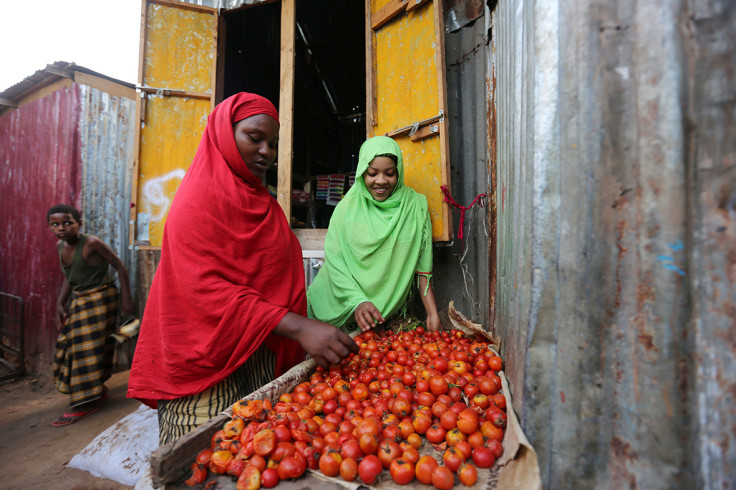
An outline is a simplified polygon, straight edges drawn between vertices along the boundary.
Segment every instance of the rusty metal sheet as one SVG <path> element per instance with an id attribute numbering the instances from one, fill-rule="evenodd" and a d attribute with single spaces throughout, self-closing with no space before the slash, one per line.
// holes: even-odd
<path id="1" fill-rule="evenodd" d="M 25 300 L 26 347 L 27 360 L 42 364 L 53 360 L 53 352 L 57 333 L 54 321 L 55 304 L 63 279 L 55 246 L 56 240 L 48 229 L 45 212 L 54 204 L 65 203 L 81 206 L 81 143 L 76 114 L 79 104 L 79 86 L 71 86 L 54 92 L 48 96 L 6 113 L 0 119 L 0 193 L 4 204 L 0 208 L 0 291 L 21 297 Z"/>

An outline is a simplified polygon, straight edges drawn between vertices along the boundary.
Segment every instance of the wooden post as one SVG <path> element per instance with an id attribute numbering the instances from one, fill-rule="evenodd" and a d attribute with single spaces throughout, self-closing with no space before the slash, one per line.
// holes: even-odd
<path id="1" fill-rule="evenodd" d="M 280 128 L 278 152 L 278 167 L 277 200 L 287 218 L 287 222 L 291 223 L 292 157 L 293 124 L 295 65 L 294 55 L 295 45 L 295 0 L 281 0 L 281 37 L 280 60 L 280 91 L 279 110 Z"/>

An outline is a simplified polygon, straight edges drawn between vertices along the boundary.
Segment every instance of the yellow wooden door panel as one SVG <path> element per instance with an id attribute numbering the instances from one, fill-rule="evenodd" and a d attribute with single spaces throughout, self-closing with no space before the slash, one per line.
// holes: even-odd
<path id="1" fill-rule="evenodd" d="M 378 13 L 380 27 L 372 30 L 372 39 L 367 44 L 370 59 L 374 60 L 372 79 L 373 93 L 368 95 L 369 121 L 373 121 L 373 127 L 368 129 L 371 135 L 388 134 L 396 140 L 403 152 L 406 183 L 428 198 L 434 241 L 449 241 L 452 233 L 450 209 L 444 201 L 440 186 L 449 184 L 447 140 L 446 99 L 444 76 L 444 58 L 441 8 L 440 1 L 428 2 L 409 12 L 406 8 L 396 8 L 397 0 L 371 0 L 371 15 Z M 411 138 L 412 129 L 421 129 L 417 135 Z M 392 17 L 386 21 L 383 16 L 390 10 Z M 417 138 L 423 132 L 430 136 Z"/>
<path id="2" fill-rule="evenodd" d="M 212 103 L 216 55 L 217 10 L 162 0 L 148 0 L 143 21 L 143 34 L 141 54 L 140 84 L 143 97 L 139 102 L 139 113 L 141 120 L 139 131 L 139 159 L 137 168 L 136 239 L 142 242 L 148 241 L 152 247 L 161 247 L 164 224 L 171 202 L 185 172 L 191 163 L 201 138 Z"/>

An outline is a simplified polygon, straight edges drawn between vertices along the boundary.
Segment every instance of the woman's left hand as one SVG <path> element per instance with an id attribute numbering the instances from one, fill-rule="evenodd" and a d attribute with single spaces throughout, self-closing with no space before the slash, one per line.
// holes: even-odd
<path id="1" fill-rule="evenodd" d="M 379 310 L 373 303 L 367 301 L 360 304 L 355 310 L 354 315 L 356 322 L 363 332 L 367 331 L 374 326 L 382 323 L 385 321 Z"/>

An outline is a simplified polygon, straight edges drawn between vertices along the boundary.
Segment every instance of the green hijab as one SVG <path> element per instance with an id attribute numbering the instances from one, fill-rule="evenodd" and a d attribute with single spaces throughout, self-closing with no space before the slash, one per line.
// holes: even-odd
<path id="1" fill-rule="evenodd" d="M 372 302 L 387 319 L 403 307 L 416 272 L 431 276 L 432 264 L 431 227 L 426 197 L 404 184 L 403 158 L 398 144 L 388 136 L 378 136 L 368 140 L 361 146 L 355 183 L 336 207 L 331 218 L 325 241 L 325 263 L 307 291 L 309 316 L 339 326 L 354 321 L 353 314 L 356 307 L 366 301 Z M 365 186 L 363 175 L 374 157 L 391 153 L 397 157 L 398 182 L 392 194 L 384 201 L 376 201 Z"/>

